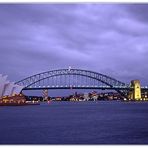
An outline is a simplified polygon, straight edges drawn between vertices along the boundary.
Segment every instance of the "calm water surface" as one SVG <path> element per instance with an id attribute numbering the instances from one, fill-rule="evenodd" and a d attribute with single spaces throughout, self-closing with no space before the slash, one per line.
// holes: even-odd
<path id="1" fill-rule="evenodd" d="M 148 144 L 148 102 L 131 102 L 100 101 L 96 102 L 53 102 L 49 105 L 42 103 L 44 104 L 33 106 L 20 106 L 0 107 L 0 144 Z"/>

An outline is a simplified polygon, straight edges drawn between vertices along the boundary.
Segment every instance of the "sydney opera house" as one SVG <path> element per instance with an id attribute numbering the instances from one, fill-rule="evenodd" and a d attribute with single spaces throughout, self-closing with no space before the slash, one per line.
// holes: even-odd
<path id="1" fill-rule="evenodd" d="M 25 97 L 21 92 L 23 88 L 23 86 L 20 86 L 13 83 L 15 82 L 11 82 L 7 80 L 7 76 L 2 76 L 2 74 L 0 74 L 0 105 L 13 104 L 21 104 L 25 103 Z"/>

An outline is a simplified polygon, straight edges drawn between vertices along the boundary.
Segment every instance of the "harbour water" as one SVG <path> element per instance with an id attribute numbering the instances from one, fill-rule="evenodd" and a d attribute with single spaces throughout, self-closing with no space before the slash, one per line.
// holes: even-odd
<path id="1" fill-rule="evenodd" d="M 42 103 L 41 105 L 29 106 L 6 106 L 0 107 L 0 144 L 148 144 L 148 102 L 131 102 L 109 101 L 99 101 L 95 102 L 51 102 L 50 104 Z"/>

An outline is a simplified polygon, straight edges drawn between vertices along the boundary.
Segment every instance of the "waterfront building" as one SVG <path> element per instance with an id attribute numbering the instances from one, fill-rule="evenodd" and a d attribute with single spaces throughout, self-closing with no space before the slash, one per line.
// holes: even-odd
<path id="1" fill-rule="evenodd" d="M 13 96 L 17 94 L 20 94 L 21 90 L 22 92 L 23 86 L 20 86 L 13 83 L 15 82 L 10 82 L 7 80 L 7 76 L 2 76 L 2 74 L 0 74 L 0 98 L 7 96 Z"/>
<path id="2" fill-rule="evenodd" d="M 0 101 L 1 105 L 2 103 L 6 104 L 4 103 L 9 104 L 16 103 L 18 104 L 25 103 L 26 99 L 24 95 L 21 92 L 23 88 L 23 86 L 20 86 L 13 83 L 15 82 L 11 82 L 7 80 L 7 76 L 2 76 L 2 74 L 0 74 Z"/>
<path id="3" fill-rule="evenodd" d="M 84 99 L 85 101 L 89 101 L 90 98 L 88 93 L 84 93 Z"/>
<path id="4" fill-rule="evenodd" d="M 12 96 L 3 96 L 1 100 L 0 98 L 0 103 L 9 104 L 24 104 L 26 101 L 26 99 L 24 95 L 22 94 L 16 94 Z"/>

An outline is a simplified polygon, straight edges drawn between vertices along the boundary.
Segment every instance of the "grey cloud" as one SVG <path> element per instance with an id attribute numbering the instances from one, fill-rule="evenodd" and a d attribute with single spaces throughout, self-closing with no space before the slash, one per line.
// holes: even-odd
<path id="1" fill-rule="evenodd" d="M 147 23 L 148 21 L 148 4 L 146 3 L 137 4 L 135 3 L 136 4 L 132 4 L 122 5 L 126 8 L 125 9 L 129 11 L 131 16 L 140 21 L 145 22 Z"/>
<path id="2" fill-rule="evenodd" d="M 134 14 L 145 17 L 143 12 L 140 11 L 142 5 L 137 5 L 139 11 L 134 13 L 135 5 L 103 4 L 89 4 L 33 4 L 18 4 L 0 5 L 0 18 L 2 23 L 0 23 L 0 64 L 4 66 L 1 67 L 1 73 L 8 74 L 12 80 L 17 80 L 33 74 L 51 69 L 61 68 L 65 68 L 70 65 L 74 68 L 78 68 L 87 69 L 104 73 L 111 76 L 128 83 L 133 78 L 139 78 L 144 84 L 148 84 L 147 76 L 147 66 L 143 66 L 143 62 L 147 63 L 148 61 L 146 56 L 148 44 L 147 43 L 147 22 L 140 19 L 135 19 Z M 133 10 L 130 10 L 131 6 Z"/>

